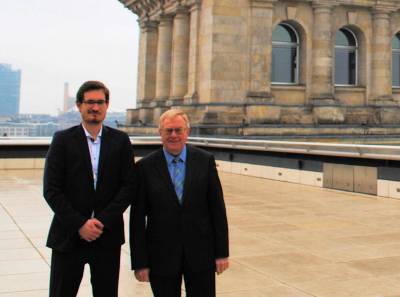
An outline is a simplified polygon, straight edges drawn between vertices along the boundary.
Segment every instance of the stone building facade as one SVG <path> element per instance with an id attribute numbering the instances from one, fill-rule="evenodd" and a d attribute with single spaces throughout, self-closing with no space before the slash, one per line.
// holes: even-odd
<path id="1" fill-rule="evenodd" d="M 127 130 L 131 133 L 155 133 L 158 116 L 167 108 L 178 107 L 188 112 L 196 132 L 201 134 L 240 135 L 329 135 L 400 134 L 400 75 L 400 1 L 395 0 L 177 0 L 118 0 L 138 16 L 140 31 L 137 108 L 127 111 Z"/>

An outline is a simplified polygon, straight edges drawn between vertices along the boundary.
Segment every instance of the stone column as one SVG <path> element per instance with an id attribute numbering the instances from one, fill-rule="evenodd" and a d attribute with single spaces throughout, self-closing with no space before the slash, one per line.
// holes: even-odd
<path id="1" fill-rule="evenodd" d="M 153 21 L 149 21 L 147 20 L 143 21 L 139 21 L 141 30 L 140 33 L 139 56 L 138 69 L 138 79 L 137 88 L 138 86 L 137 95 L 138 107 L 146 106 L 155 96 L 156 67 L 157 47 L 157 23 Z"/>
<path id="2" fill-rule="evenodd" d="M 314 1 L 313 5 L 314 13 L 313 36 L 312 65 L 313 65 L 312 72 L 312 86 L 311 95 L 312 103 L 317 104 L 330 104 L 334 103 L 334 92 L 333 69 L 334 62 L 333 58 L 333 54 L 332 29 L 332 5 L 327 1 Z"/>
<path id="3" fill-rule="evenodd" d="M 171 74 L 171 64 L 172 42 L 172 17 L 167 15 L 162 15 L 159 20 L 158 33 L 157 63 L 156 74 L 156 91 L 155 96 L 158 101 L 166 100 L 170 97 Z"/>
<path id="4" fill-rule="evenodd" d="M 373 33 L 372 48 L 371 91 L 371 98 L 370 103 L 379 105 L 382 104 L 393 103 L 392 92 L 391 70 L 392 48 L 391 44 L 392 40 L 391 36 L 390 11 L 380 8 L 373 9 Z"/>
<path id="5" fill-rule="evenodd" d="M 336 38 L 332 34 L 332 9 L 333 11 L 332 1 L 326 0 L 317 0 L 313 2 L 314 16 L 313 32 L 312 71 L 312 87 L 311 103 L 314 105 L 313 110 L 313 115 L 314 123 L 319 124 L 340 124 L 345 122 L 345 109 L 339 106 L 334 97 L 334 91 L 333 68 L 334 63 L 333 56 L 333 38 Z"/>
<path id="6" fill-rule="evenodd" d="M 188 74 L 188 88 L 187 93 L 185 96 L 185 100 L 188 103 L 195 103 L 198 99 L 197 89 L 197 85 L 198 57 L 198 53 L 199 43 L 198 45 L 199 31 L 200 10 L 201 2 L 196 0 L 194 4 L 190 8 L 190 28 L 189 51 Z"/>
<path id="7" fill-rule="evenodd" d="M 251 19 L 250 34 L 251 38 L 250 53 L 250 88 L 247 94 L 248 101 L 253 102 L 263 102 L 271 100 L 271 79 L 272 45 L 272 36 L 273 6 L 274 0 L 251 0 Z"/>
<path id="8" fill-rule="evenodd" d="M 172 69 L 172 93 L 171 100 L 183 102 L 183 98 L 186 94 L 188 89 L 188 65 L 189 43 L 189 17 L 187 9 L 181 6 L 178 6 L 173 22 L 173 36 Z"/>

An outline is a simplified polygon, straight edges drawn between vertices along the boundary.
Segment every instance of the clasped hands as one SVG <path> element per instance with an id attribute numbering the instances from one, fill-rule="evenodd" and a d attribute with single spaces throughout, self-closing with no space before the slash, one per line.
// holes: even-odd
<path id="1" fill-rule="evenodd" d="M 78 231 L 81 238 L 88 242 L 90 242 L 95 240 L 99 238 L 103 232 L 104 225 L 98 220 L 95 218 L 91 218 L 93 219 L 88 219 L 82 227 Z"/>

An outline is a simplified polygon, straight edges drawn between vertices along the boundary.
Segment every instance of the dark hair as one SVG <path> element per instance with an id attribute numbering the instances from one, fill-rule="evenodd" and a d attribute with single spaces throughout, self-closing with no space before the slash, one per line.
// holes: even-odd
<path id="1" fill-rule="evenodd" d="M 84 94 L 89 91 L 96 90 L 103 90 L 105 95 L 105 99 L 107 103 L 109 100 L 109 90 L 102 82 L 98 81 L 86 81 L 86 82 L 82 84 L 82 85 L 79 89 L 76 96 L 76 102 L 78 103 L 82 103 L 84 99 Z"/>

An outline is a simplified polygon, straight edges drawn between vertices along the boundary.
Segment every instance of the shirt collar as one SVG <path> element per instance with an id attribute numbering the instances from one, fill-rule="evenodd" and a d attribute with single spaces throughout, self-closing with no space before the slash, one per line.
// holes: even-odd
<path id="1" fill-rule="evenodd" d="M 175 156 L 171 154 L 163 147 L 163 151 L 168 164 L 170 164 L 176 157 L 177 156 Z M 182 150 L 180 154 L 177 157 L 179 157 L 184 163 L 186 162 L 187 150 L 186 145 L 185 145 Z"/>
<path id="2" fill-rule="evenodd" d="M 93 138 L 92 136 L 89 132 L 85 127 L 83 124 L 81 124 L 84 130 L 85 134 L 87 138 Z M 101 138 L 102 134 L 102 130 L 103 128 L 101 125 L 101 128 L 97 136 L 99 138 Z"/>

